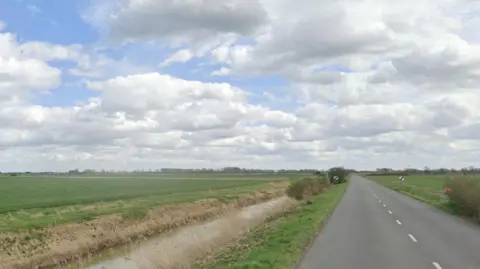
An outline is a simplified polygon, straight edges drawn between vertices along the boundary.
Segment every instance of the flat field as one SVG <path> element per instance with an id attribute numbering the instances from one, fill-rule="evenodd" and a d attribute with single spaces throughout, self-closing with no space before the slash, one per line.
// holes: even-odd
<path id="1" fill-rule="evenodd" d="M 295 174 L 274 174 L 260 173 L 256 174 L 228 173 L 188 173 L 154 174 L 126 173 L 124 174 L 99 174 L 75 176 L 57 176 L 49 175 L 13 176 L 4 175 L 0 176 L 0 232 L 39 228 L 57 225 L 63 223 L 90 220 L 97 216 L 117 213 L 128 214 L 132 212 L 141 212 L 163 204 L 167 204 L 192 201 L 206 198 L 233 199 L 236 195 L 266 188 L 273 182 L 287 180 L 301 175 Z"/>
<path id="2" fill-rule="evenodd" d="M 369 178 L 380 184 L 405 194 L 422 201 L 438 206 L 443 207 L 446 201 L 446 198 L 444 194 L 445 182 L 447 175 L 409 175 L 405 177 L 404 185 L 399 183 L 398 176 L 369 176 Z"/>

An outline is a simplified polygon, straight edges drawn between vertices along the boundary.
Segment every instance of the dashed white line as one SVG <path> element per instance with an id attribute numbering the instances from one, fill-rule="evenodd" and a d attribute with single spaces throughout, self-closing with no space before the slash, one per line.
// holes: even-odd
<path id="1" fill-rule="evenodd" d="M 396 220 L 396 221 L 398 225 L 402 225 L 402 223 L 398 220 Z"/>
<path id="2" fill-rule="evenodd" d="M 382 200 L 379 199 L 379 202 L 382 203 Z"/>
<path id="3" fill-rule="evenodd" d="M 386 207 L 385 203 L 384 205 L 383 203 L 383 207 Z"/>
<path id="4" fill-rule="evenodd" d="M 436 269 L 442 269 L 442 267 L 436 262 L 432 262 L 432 263 Z"/>
<path id="5" fill-rule="evenodd" d="M 394 213 L 390 210 L 388 210 L 389 215 L 390 214 L 392 214 Z"/>
<path id="6" fill-rule="evenodd" d="M 417 242 L 418 242 L 416 238 L 411 234 L 408 234 L 408 235 L 412 241 Z"/>

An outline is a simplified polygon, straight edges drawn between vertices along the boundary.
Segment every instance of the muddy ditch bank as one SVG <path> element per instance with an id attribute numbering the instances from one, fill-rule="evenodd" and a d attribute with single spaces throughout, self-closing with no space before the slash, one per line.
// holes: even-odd
<path id="1" fill-rule="evenodd" d="M 98 261 L 78 267 L 92 269 L 176 269 L 185 268 L 205 255 L 225 245 L 235 238 L 264 221 L 269 217 L 276 215 L 294 206 L 297 202 L 285 196 L 255 205 L 246 207 L 209 222 L 190 226 L 166 236 L 159 236 L 152 238 L 137 245 L 115 257 L 110 257 L 102 261 Z"/>

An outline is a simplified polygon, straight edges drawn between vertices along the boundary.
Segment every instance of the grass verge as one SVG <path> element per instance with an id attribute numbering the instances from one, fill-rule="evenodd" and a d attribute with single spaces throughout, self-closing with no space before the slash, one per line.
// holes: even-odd
<path id="1" fill-rule="evenodd" d="M 310 243 L 317 233 L 319 229 L 341 199 L 347 187 L 347 184 L 341 184 L 332 187 L 325 192 L 311 199 L 311 204 L 304 203 L 281 215 L 270 219 L 243 237 L 238 239 L 227 247 L 213 254 L 191 267 L 191 269 L 221 269 L 225 268 L 242 269 L 266 269 L 270 268 L 275 269 L 291 269 L 299 262 L 305 249 Z"/>

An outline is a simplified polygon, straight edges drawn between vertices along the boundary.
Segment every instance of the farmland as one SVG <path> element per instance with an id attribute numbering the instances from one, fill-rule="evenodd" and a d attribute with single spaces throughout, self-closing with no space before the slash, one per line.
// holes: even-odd
<path id="1" fill-rule="evenodd" d="M 211 219 L 244 207 L 285 195 L 285 190 L 291 179 L 302 177 L 305 174 L 245 173 L 123 173 L 125 174 L 61 175 L 0 175 L 0 260 L 5 261 L 5 268 L 19 268 L 48 267 L 59 261 L 90 255 L 107 248 L 130 243 L 135 240 L 171 231 L 187 225 Z"/>
<path id="2" fill-rule="evenodd" d="M 175 174 L 135 174 L 113 174 L 101 176 L 96 175 L 76 176 L 19 176 L 13 177 L 4 175 L 0 177 L 0 231 L 15 231 L 24 229 L 39 228 L 71 222 L 90 220 L 97 216 L 118 213 L 146 210 L 160 205 L 192 201 L 200 199 L 228 197 L 264 188 L 271 182 L 288 179 L 293 175 L 257 174 L 204 174 L 191 173 Z"/>
<path id="3" fill-rule="evenodd" d="M 446 175 L 423 175 L 410 175 L 405 177 L 404 185 L 399 183 L 398 176 L 393 175 L 391 176 L 370 176 L 369 178 L 380 184 L 400 192 L 414 198 L 433 205 L 441 207 L 445 207 L 446 200 L 443 193 L 445 186 Z"/>
<path id="4" fill-rule="evenodd" d="M 464 216 L 480 222 L 480 175 L 477 174 L 463 175 L 459 173 L 454 174 L 434 175 L 410 175 L 405 177 L 404 184 L 400 184 L 398 180 L 398 176 L 370 176 L 369 178 L 385 186 L 419 200 L 425 202 L 452 213 Z M 445 187 L 451 191 L 450 195 L 444 195 Z"/>

